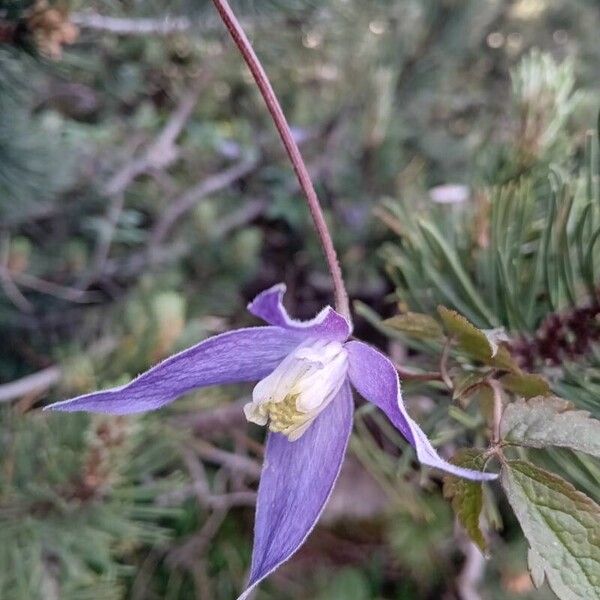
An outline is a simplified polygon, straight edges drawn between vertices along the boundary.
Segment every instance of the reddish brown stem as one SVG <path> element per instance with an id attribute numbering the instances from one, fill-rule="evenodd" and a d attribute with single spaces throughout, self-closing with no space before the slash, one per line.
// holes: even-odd
<path id="1" fill-rule="evenodd" d="M 351 322 L 348 296 L 346 291 L 340 266 L 330 233 L 327 226 L 320 203 L 307 168 L 292 134 L 288 123 L 279 102 L 266 73 L 254 51 L 252 46 L 229 4 L 226 0 L 212 0 L 220 16 L 241 53 L 258 87 L 276 126 L 288 155 L 291 161 L 301 188 L 305 195 L 315 228 L 319 237 L 333 282 L 336 309 Z"/>
<path id="2" fill-rule="evenodd" d="M 399 376 L 401 380 L 406 381 L 443 381 L 442 372 L 415 372 L 408 370 L 406 370 L 400 366 L 396 366 L 397 371 Z"/>
<path id="3" fill-rule="evenodd" d="M 454 386 L 451 378 L 448 372 L 448 361 L 452 344 L 454 340 L 454 337 L 449 337 L 446 341 L 443 348 L 442 353 L 440 360 L 440 372 L 442 380 L 449 390 L 453 390 Z"/>

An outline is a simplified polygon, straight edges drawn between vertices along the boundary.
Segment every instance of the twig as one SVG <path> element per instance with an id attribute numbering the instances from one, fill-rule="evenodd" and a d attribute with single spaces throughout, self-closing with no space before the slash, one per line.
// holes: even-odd
<path id="1" fill-rule="evenodd" d="M 193 21 L 186 17 L 176 17 L 166 16 L 162 19 L 144 18 L 123 18 L 106 16 L 91 12 L 74 12 L 70 14 L 70 19 L 72 23 L 82 28 L 112 33 L 119 35 L 137 35 L 142 36 L 152 34 L 165 36 L 175 33 L 187 31 L 194 25 Z"/>
<path id="2" fill-rule="evenodd" d="M 255 505 L 257 496 L 256 492 L 250 491 L 240 491 L 223 494 L 204 494 L 203 490 L 195 483 L 178 490 L 161 495 L 156 501 L 157 505 L 162 506 L 180 505 L 186 499 L 193 495 L 195 495 L 201 505 L 206 508 L 217 509 L 240 507 L 250 507 Z"/>
<path id="3" fill-rule="evenodd" d="M 259 463 L 252 459 L 244 456 L 240 456 L 216 447 L 209 443 L 203 440 L 196 440 L 194 443 L 194 448 L 197 453 L 203 460 L 217 464 L 227 468 L 232 471 L 242 471 L 255 480 L 260 477 L 261 467 Z"/>
<path id="4" fill-rule="evenodd" d="M 15 282 L 20 285 L 47 295 L 53 296 L 70 302 L 79 303 L 87 303 L 96 301 L 102 298 L 100 294 L 93 292 L 87 292 L 80 289 L 65 286 L 48 281 L 29 274 L 13 272 L 6 268 L 0 265 L 0 277 L 10 277 Z"/>
<path id="5" fill-rule="evenodd" d="M 444 381 L 443 377 L 441 372 L 416 372 L 404 369 L 396 365 L 396 369 L 398 373 L 401 380 L 412 381 Z"/>
<path id="6" fill-rule="evenodd" d="M 133 254 L 120 261 L 106 260 L 102 270 L 98 275 L 97 280 L 115 277 L 128 277 L 135 276 L 142 271 L 151 263 L 153 267 L 160 265 L 168 264 L 177 260 L 186 254 L 189 250 L 189 246 L 180 239 L 169 246 L 160 245 L 156 247 L 148 245 L 148 248 Z M 258 200 L 252 201 L 241 207 L 239 211 L 231 214 L 231 219 L 227 217 L 215 225 L 215 235 L 226 235 L 232 228 L 242 226 L 245 220 L 250 220 L 260 214 L 266 205 L 267 201 Z M 313 176 L 317 176 L 324 162 L 319 158 L 310 170 Z M 288 193 L 293 194 L 298 187 L 298 183 L 296 179 L 294 182 L 285 188 Z M 156 175 L 155 171 L 150 170 L 149 174 Z M 159 171 L 164 175 L 165 171 Z"/>
<path id="7" fill-rule="evenodd" d="M 200 560 L 196 561 L 194 567 L 191 571 L 191 576 L 193 577 L 196 596 L 196 600 L 214 600 L 215 596 L 213 589 L 213 578 L 209 577 L 208 570 L 209 562 L 206 557 L 202 557 Z"/>
<path id="8" fill-rule="evenodd" d="M 351 322 L 351 318 L 348 298 L 336 252 L 323 213 L 319 200 L 313 186 L 311 178 L 276 95 L 264 70 L 237 18 L 226 0 L 213 0 L 214 5 L 243 57 L 261 93 L 276 126 L 288 155 L 291 161 L 300 185 L 305 195 L 312 218 L 326 258 L 333 282 L 336 309 Z"/>
<path id="9" fill-rule="evenodd" d="M 125 195 L 123 190 L 114 195 L 108 207 L 105 217 L 106 227 L 100 230 L 98 240 L 91 261 L 91 265 L 86 274 L 84 279 L 80 282 L 79 287 L 85 289 L 96 279 L 98 274 L 101 270 L 109 255 L 114 234 L 124 207 Z"/>
<path id="10" fill-rule="evenodd" d="M 222 238 L 231 232 L 245 225 L 260 216 L 264 211 L 267 205 L 267 201 L 263 199 L 256 199 L 247 201 L 236 210 L 216 222 L 213 228 L 213 234 L 217 239 Z"/>
<path id="11" fill-rule="evenodd" d="M 61 595 L 61 587 L 59 579 L 59 564 L 57 558 L 48 551 L 42 551 L 41 563 L 40 592 L 45 600 L 60 600 Z"/>
<path id="12" fill-rule="evenodd" d="M 120 260 L 108 259 L 102 271 L 98 276 L 99 280 L 111 278 L 129 278 L 137 276 L 140 272 L 144 271 L 151 261 L 153 267 L 170 264 L 185 256 L 189 249 L 189 245 L 183 241 L 178 241 L 168 246 L 164 245 L 157 248 L 152 248 L 152 255 L 151 260 L 147 249 L 136 252 Z"/>
<path id="13" fill-rule="evenodd" d="M 452 337 L 448 337 L 444 345 L 441 356 L 440 361 L 440 372 L 442 380 L 449 390 L 452 390 L 454 386 L 448 372 L 448 362 L 450 351 L 454 338 Z"/>
<path id="14" fill-rule="evenodd" d="M 253 506 L 256 501 L 256 493 L 251 491 L 242 491 L 227 493 L 219 493 L 215 494 L 211 493 L 206 471 L 203 464 L 197 457 L 191 448 L 184 448 L 182 455 L 187 468 L 193 481 L 192 485 L 179 491 L 178 497 L 180 501 L 191 493 L 195 494 L 199 504 L 205 508 L 222 509 L 228 509 L 235 506 Z M 173 500 L 173 495 L 168 498 Z M 182 496 L 182 492 L 187 492 Z M 160 500 L 164 502 L 164 497 Z"/>
<path id="15" fill-rule="evenodd" d="M 193 488 L 200 504 L 203 504 L 204 498 L 210 494 L 210 488 L 205 468 L 203 464 L 197 457 L 190 447 L 185 447 L 182 451 L 182 457 L 193 481 Z"/>
<path id="16" fill-rule="evenodd" d="M 194 565 L 193 559 L 203 553 L 210 542 L 216 534 L 227 516 L 228 509 L 222 509 L 213 512 L 207 519 L 198 533 L 193 535 L 184 543 L 179 547 L 172 550 L 167 557 L 167 562 L 171 565 L 183 565 L 191 569 Z"/>
<path id="17" fill-rule="evenodd" d="M 483 577 L 485 570 L 485 558 L 475 544 L 465 536 L 461 536 L 462 538 L 460 545 L 465 557 L 465 562 L 456 582 L 458 594 L 461 600 L 482 600 L 477 588 Z"/>
<path id="18" fill-rule="evenodd" d="M 34 307 L 21 292 L 18 287 L 14 282 L 10 274 L 8 267 L 10 248 L 10 239 L 7 233 L 2 238 L 0 252 L 0 265 L 3 269 L 0 273 L 0 283 L 6 295 L 9 299 L 17 308 L 23 312 L 30 313 L 34 311 Z"/>
<path id="19" fill-rule="evenodd" d="M 0 271 L 0 281 L 3 290 L 8 299 L 21 311 L 26 313 L 30 313 L 34 312 L 34 307 L 21 292 L 13 280 L 9 275 L 10 272 L 6 269 Z"/>
<path id="20" fill-rule="evenodd" d="M 501 438 L 500 433 L 500 425 L 503 412 L 502 389 L 501 385 L 496 379 L 488 379 L 486 383 L 492 391 L 493 397 L 493 412 L 492 435 L 492 443 L 495 445 L 499 443 Z"/>
<path id="21" fill-rule="evenodd" d="M 237 442 L 244 448 L 258 457 L 264 458 L 265 450 L 264 445 L 252 438 L 244 431 L 240 429 L 234 429 L 231 431 L 231 435 L 236 442 Z"/>
<path id="22" fill-rule="evenodd" d="M 247 423 L 243 411 L 243 406 L 248 402 L 248 398 L 241 398 L 241 399 L 229 404 L 205 410 L 195 412 L 189 415 L 178 415 L 173 417 L 172 420 L 176 427 L 181 427 L 190 428 L 197 437 L 204 438 L 213 435 L 223 433 L 229 433 L 232 429 Z"/>
<path id="23" fill-rule="evenodd" d="M 0 403 L 4 402 L 8 402 L 24 396 L 42 391 L 52 386 L 58 382 L 62 376 L 62 370 L 57 366 L 52 366 L 33 374 L 11 382 L 0 385 Z"/>
<path id="24" fill-rule="evenodd" d="M 168 549 L 164 547 L 155 547 L 150 550 L 140 566 L 136 569 L 136 573 L 131 588 L 130 596 L 132 600 L 145 600 L 149 597 L 148 592 L 152 577 L 164 555 L 167 553 Z"/>
<path id="25" fill-rule="evenodd" d="M 23 213 L 16 212 L 17 214 L 3 216 L 2 226 L 6 228 L 11 228 L 24 222 L 28 223 L 47 218 L 54 215 L 62 209 L 51 202 L 43 202 L 41 201 Z"/>
<path id="26" fill-rule="evenodd" d="M 264 211 L 268 204 L 267 199 L 248 199 L 240 208 L 219 220 L 215 225 L 213 229 L 213 235 L 218 238 L 226 235 L 231 231 L 240 227 L 251 221 L 261 215 Z M 319 156 L 308 168 L 312 178 L 316 179 L 320 177 L 324 169 L 325 161 L 323 156 Z M 298 179 L 294 179 L 285 186 L 283 191 L 290 195 L 296 193 L 299 188 Z M 301 146 L 304 141 L 311 138 L 305 138 L 300 143 Z M 319 134 L 316 137 L 322 138 Z"/>
<path id="27" fill-rule="evenodd" d="M 186 542 L 178 548 L 172 549 L 167 557 L 167 562 L 174 564 L 181 564 L 193 569 L 194 557 L 198 557 L 203 553 L 210 542 L 216 534 L 228 513 L 229 507 L 224 506 L 217 509 L 208 517 L 203 526 L 197 534 L 190 536 Z M 227 475 L 225 471 L 221 470 L 216 473 L 214 480 L 214 488 L 217 494 L 224 493 L 227 485 Z"/>
<path id="28" fill-rule="evenodd" d="M 208 80 L 208 76 L 205 71 L 194 83 L 181 99 L 176 109 L 172 114 L 154 143 L 149 148 L 146 154 L 146 160 L 153 168 L 159 168 L 167 166 L 176 158 L 178 153 L 176 148 L 175 143 L 191 116 L 198 102 L 199 97 Z"/>
<path id="29" fill-rule="evenodd" d="M 243 158 L 236 164 L 205 179 L 186 191 L 173 201 L 159 219 L 151 234 L 148 246 L 151 255 L 155 249 L 163 240 L 171 228 L 183 215 L 194 207 L 203 198 L 226 188 L 252 171 L 258 162 L 256 156 Z"/>
<path id="30" fill-rule="evenodd" d="M 124 207 L 125 191 L 138 176 L 150 171 L 159 171 L 167 167 L 177 159 L 179 151 L 175 143 L 192 114 L 202 90 L 206 82 L 206 77 L 200 77 L 183 96 L 178 105 L 161 131 L 152 144 L 148 146 L 141 156 L 135 158 L 126 164 L 114 174 L 104 187 L 104 194 L 111 199 L 105 216 L 106 228 L 101 231 L 91 262 L 91 265 L 78 287 L 85 289 L 95 280 L 101 272 L 108 258 L 115 231 Z"/>
<path id="31" fill-rule="evenodd" d="M 63 371 L 61 367 L 55 365 L 46 368 L 38 372 L 8 383 L 0 385 L 0 403 L 14 400 L 27 395 L 41 392 L 59 382 L 63 375 Z M 108 337 L 100 340 L 90 348 L 89 355 L 97 359 L 108 355 L 116 347 L 117 343 L 113 338 Z"/>

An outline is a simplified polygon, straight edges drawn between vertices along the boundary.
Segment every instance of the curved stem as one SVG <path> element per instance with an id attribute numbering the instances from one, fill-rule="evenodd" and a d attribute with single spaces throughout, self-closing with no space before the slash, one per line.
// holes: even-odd
<path id="1" fill-rule="evenodd" d="M 454 386 L 451 378 L 448 372 L 448 362 L 450 354 L 450 350 L 452 345 L 454 341 L 454 337 L 450 336 L 446 341 L 443 348 L 442 353 L 440 360 L 440 366 L 439 368 L 442 380 L 449 390 L 453 390 Z"/>
<path id="2" fill-rule="evenodd" d="M 323 213 L 321 206 L 308 171 L 279 102 L 267 76 L 246 35 L 230 6 L 227 0 L 213 0 L 215 7 L 242 55 L 261 93 L 278 131 L 307 201 L 311 216 L 322 246 L 333 282 L 336 310 L 351 322 L 348 298 L 336 252 Z"/>
<path id="3" fill-rule="evenodd" d="M 397 365 L 395 365 L 399 376 L 402 381 L 444 381 L 441 372 L 418 372 L 405 369 Z"/>

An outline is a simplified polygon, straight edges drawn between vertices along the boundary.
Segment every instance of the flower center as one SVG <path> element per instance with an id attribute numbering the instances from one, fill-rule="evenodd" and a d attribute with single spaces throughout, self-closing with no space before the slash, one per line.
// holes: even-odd
<path id="1" fill-rule="evenodd" d="M 348 364 L 346 351 L 341 343 L 322 340 L 310 340 L 300 345 L 281 362 L 272 373 L 257 383 L 253 391 L 252 402 L 245 405 L 244 410 L 247 420 L 262 425 L 268 425 L 270 430 L 284 434 L 293 442 L 303 434 L 318 415 L 334 398 L 345 380 Z"/>

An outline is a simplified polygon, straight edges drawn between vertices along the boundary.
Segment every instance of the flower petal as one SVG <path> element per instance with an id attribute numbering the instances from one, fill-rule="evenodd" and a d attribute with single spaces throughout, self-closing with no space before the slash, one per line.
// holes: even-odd
<path id="1" fill-rule="evenodd" d="M 260 293 L 248 306 L 249 312 L 255 316 L 260 318 L 269 324 L 281 327 L 301 333 L 306 337 L 312 337 L 338 341 L 345 341 L 351 335 L 351 327 L 346 319 L 329 306 L 322 309 L 313 319 L 305 321 L 296 320 L 290 317 L 282 302 L 286 289 L 285 284 L 280 283 Z"/>
<path id="2" fill-rule="evenodd" d="M 383 410 L 391 421 L 415 449 L 419 460 L 423 464 L 441 469 L 452 474 L 474 480 L 491 480 L 497 478 L 496 474 L 480 472 L 459 467 L 444 460 L 439 456 L 424 433 L 416 423 L 408 414 L 403 404 L 397 372 L 390 360 L 380 352 L 362 342 L 352 341 L 345 344 L 349 357 L 349 377 L 353 385 L 359 394 Z"/>
<path id="3" fill-rule="evenodd" d="M 298 440 L 291 443 L 283 434 L 270 433 L 267 442 L 265 460 L 258 493 L 252 565 L 248 587 L 238 600 L 246 598 L 255 586 L 294 554 L 303 543 L 315 525 L 325 506 L 339 474 L 352 428 L 353 408 L 352 391 L 346 381 L 337 396 Z"/>
<path id="4" fill-rule="evenodd" d="M 46 409 L 65 411 L 87 411 L 114 414 L 126 414 L 158 409 L 185 393 L 197 388 L 218 384 L 251 381 L 261 379 L 272 371 L 286 355 L 301 342 L 301 338 L 284 329 L 276 327 L 254 327 L 236 330 L 212 337 L 190 348 L 168 358 L 126 385 L 85 395 L 69 400 L 49 405 Z"/>

